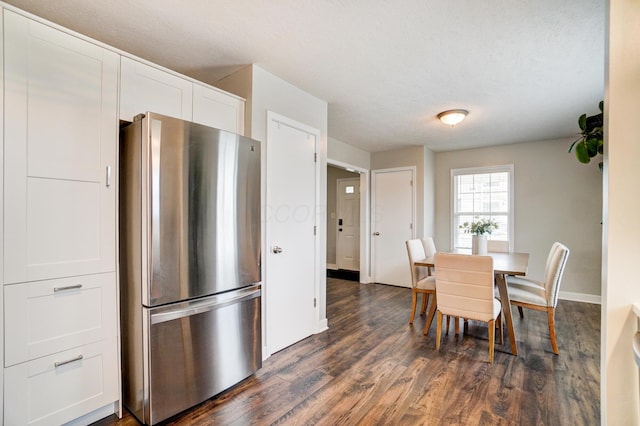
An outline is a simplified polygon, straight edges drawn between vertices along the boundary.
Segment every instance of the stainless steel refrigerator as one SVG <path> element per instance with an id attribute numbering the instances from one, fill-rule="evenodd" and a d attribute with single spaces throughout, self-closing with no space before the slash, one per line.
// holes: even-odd
<path id="1" fill-rule="evenodd" d="M 217 394 L 249 376 L 261 367 L 261 299 L 260 142 L 225 131 L 152 113 L 145 113 L 121 130 L 120 147 L 120 207 L 119 225 L 123 393 L 123 404 L 144 424 L 156 424 Z"/>

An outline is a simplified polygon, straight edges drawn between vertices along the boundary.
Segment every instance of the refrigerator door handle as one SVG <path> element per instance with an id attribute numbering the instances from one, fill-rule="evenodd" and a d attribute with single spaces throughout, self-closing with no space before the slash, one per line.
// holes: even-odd
<path id="1" fill-rule="evenodd" d="M 159 309 L 159 312 L 151 312 L 151 324 L 157 324 L 182 318 L 206 312 L 245 300 L 248 300 L 260 296 L 261 286 L 253 286 L 248 288 L 220 295 L 212 296 L 202 300 L 191 302 L 183 308 L 168 310 Z M 185 304 L 180 305 L 185 306 Z"/>

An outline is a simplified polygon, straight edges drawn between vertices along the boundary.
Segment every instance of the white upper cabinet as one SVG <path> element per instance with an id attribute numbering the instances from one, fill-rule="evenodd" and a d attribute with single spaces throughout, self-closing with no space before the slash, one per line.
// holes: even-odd
<path id="1" fill-rule="evenodd" d="M 117 99 L 119 55 L 103 48 L 12 12 L 4 10 L 5 68 L 5 148 L 4 169 L 5 195 L 4 283 L 12 283 L 111 271 L 115 270 L 116 143 L 118 130 Z"/>
<path id="2" fill-rule="evenodd" d="M 148 111 L 191 121 L 192 117 L 192 82 L 175 75 L 123 56 L 121 60 L 120 113 L 120 119 L 131 122 L 137 114 L 144 113 Z"/>
<path id="3" fill-rule="evenodd" d="M 245 102 L 241 99 L 215 89 L 194 83 L 193 88 L 193 121 L 197 123 L 244 135 L 244 110 Z"/>

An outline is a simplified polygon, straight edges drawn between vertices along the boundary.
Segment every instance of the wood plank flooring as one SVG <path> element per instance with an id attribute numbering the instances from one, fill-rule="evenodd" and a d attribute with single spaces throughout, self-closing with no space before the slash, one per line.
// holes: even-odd
<path id="1" fill-rule="evenodd" d="M 496 345 L 495 364 L 488 364 L 488 343 L 486 324 L 470 322 L 467 334 L 454 337 L 453 328 L 443 339 L 440 351 L 435 352 L 435 320 L 428 337 L 422 335 L 425 317 L 416 315 L 413 327 L 408 325 L 411 295 L 410 289 L 327 278 L 327 312 L 329 330 L 301 341 L 271 356 L 257 373 L 226 392 L 169 420 L 170 425 L 524 425 L 600 425 L 600 306 L 560 300 L 556 314 L 559 355 L 554 355 L 551 350 L 545 312 L 526 310 L 524 319 L 514 318 L 520 356 L 511 356 L 505 332 L 505 345 Z M 138 424 L 128 412 L 120 420 L 113 416 L 96 423 L 101 426 Z"/>

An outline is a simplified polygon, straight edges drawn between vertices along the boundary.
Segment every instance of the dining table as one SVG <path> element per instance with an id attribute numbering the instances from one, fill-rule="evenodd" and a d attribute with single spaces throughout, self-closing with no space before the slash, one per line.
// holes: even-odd
<path id="1" fill-rule="evenodd" d="M 495 283 L 499 292 L 502 309 L 503 319 L 506 325 L 512 355 L 517 355 L 518 353 L 510 300 L 508 292 L 506 276 L 509 275 L 522 276 L 526 275 L 528 266 L 529 254 L 512 252 L 505 253 L 501 252 L 489 252 L 485 255 L 493 257 L 493 266 L 495 278 Z M 437 266 L 434 261 L 434 256 L 413 262 L 416 266 L 435 267 L 436 284 L 437 286 Z M 452 253 L 468 254 L 471 255 L 471 250 L 461 249 L 452 251 Z"/>

